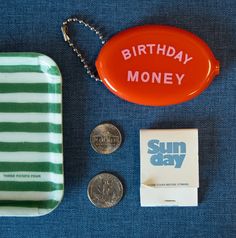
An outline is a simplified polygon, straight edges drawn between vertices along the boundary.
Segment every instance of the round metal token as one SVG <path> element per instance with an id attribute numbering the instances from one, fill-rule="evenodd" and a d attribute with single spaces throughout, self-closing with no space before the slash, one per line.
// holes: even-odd
<path id="1" fill-rule="evenodd" d="M 94 128 L 90 136 L 90 142 L 92 147 L 97 153 L 104 154 L 109 154 L 113 152 L 119 148 L 121 144 L 122 140 L 122 137 L 120 132 L 117 127 L 112 124 L 108 123 L 103 123 L 105 124 L 101 124 Z"/>
<path id="2" fill-rule="evenodd" d="M 114 206 L 120 201 L 123 196 L 123 186 L 120 180 L 115 176 L 109 173 L 102 173 L 97 175 L 89 182 L 87 192 L 88 197 L 92 204 L 100 208 L 109 208 Z"/>

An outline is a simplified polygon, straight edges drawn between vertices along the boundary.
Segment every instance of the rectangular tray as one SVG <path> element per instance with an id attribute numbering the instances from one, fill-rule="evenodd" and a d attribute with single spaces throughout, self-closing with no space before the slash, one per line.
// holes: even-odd
<path id="1" fill-rule="evenodd" d="M 62 199 L 64 190 L 63 159 L 62 132 L 62 80 L 60 72 L 57 66 L 53 60 L 47 56 L 37 53 L 0 53 L 0 216 L 38 216 L 47 214 L 56 208 Z"/>

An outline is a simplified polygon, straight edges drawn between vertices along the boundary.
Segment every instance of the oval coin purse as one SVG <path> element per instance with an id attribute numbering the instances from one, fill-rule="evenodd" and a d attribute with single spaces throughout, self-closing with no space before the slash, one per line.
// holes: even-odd
<path id="1" fill-rule="evenodd" d="M 70 18 L 63 23 L 62 29 L 65 39 L 74 50 L 77 55 L 92 78 L 102 81 L 107 88 L 114 94 L 123 99 L 133 103 L 152 106 L 164 106 L 182 103 L 191 99 L 197 96 L 209 86 L 215 76 L 219 74 L 219 63 L 206 43 L 194 34 L 178 28 L 169 26 L 153 25 L 147 25 L 130 28 L 117 34 L 105 43 L 100 32 L 82 20 L 75 18 Z M 100 51 L 96 61 L 96 67 L 99 77 L 94 75 L 77 47 L 75 47 L 68 35 L 68 31 L 67 26 L 69 22 L 78 22 L 88 27 L 98 35 L 104 45 Z"/>

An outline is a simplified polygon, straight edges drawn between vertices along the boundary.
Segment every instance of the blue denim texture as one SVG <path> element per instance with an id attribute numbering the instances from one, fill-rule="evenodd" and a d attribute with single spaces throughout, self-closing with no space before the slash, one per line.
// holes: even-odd
<path id="1" fill-rule="evenodd" d="M 0 218 L 0 237 L 43 237 L 69 237 L 145 237 L 175 238 L 182 237 L 195 238 L 236 237 L 236 129 L 235 125 L 236 111 L 236 2 L 232 0 L 221 1 L 205 0 L 196 1 L 192 0 L 138 0 L 97 1 L 65 0 L 8 1 L 0 1 L 1 28 L 0 47 L 1 52 L 15 51 L 40 52 L 52 57 L 60 67 L 63 77 L 64 123 L 64 148 L 65 194 L 61 205 L 53 212 L 47 216 L 34 218 Z M 164 107 L 148 107 L 132 104 L 122 100 L 112 94 L 101 84 L 90 79 L 77 58 L 63 40 L 60 28 L 63 20 L 73 15 L 81 16 L 103 29 L 108 38 L 125 28 L 149 23 L 173 25 L 193 32 L 206 41 L 221 64 L 221 72 L 206 91 L 193 100 L 179 105 Z M 200 170 L 199 206 L 195 208 L 140 208 L 139 196 L 139 131 L 142 128 L 199 128 Z M 110 209 L 97 209 L 87 199 L 87 184 L 92 177 L 102 171 L 112 172 L 121 178 L 125 187 L 124 199 L 115 207 Z M 105 121 L 111 121 L 120 127 L 124 136 L 124 142 L 118 151 L 110 155 L 98 155 L 92 149 L 89 142 L 90 132 L 96 125 Z M 80 45 L 89 56 L 92 63 L 100 49 L 99 42 L 93 34 L 83 29 L 74 27 L 73 32 Z"/>

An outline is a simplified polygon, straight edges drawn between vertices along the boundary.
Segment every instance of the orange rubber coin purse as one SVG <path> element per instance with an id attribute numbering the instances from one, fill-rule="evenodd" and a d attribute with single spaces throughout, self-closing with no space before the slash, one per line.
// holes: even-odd
<path id="1" fill-rule="evenodd" d="M 197 96 L 209 86 L 215 76 L 219 74 L 219 63 L 206 43 L 198 37 L 191 33 L 175 27 L 155 25 L 149 25 L 133 27 L 118 33 L 105 43 L 100 32 L 82 20 L 75 18 L 70 18 L 63 23 L 62 29 L 65 39 L 74 50 L 77 55 L 92 78 L 102 81 L 107 88 L 113 93 L 119 97 L 130 102 L 143 105 L 156 106 L 164 106 L 181 103 L 189 100 Z M 67 25 L 71 22 L 78 22 L 88 27 L 98 35 L 104 45 L 100 51 L 96 61 L 96 67 L 99 77 L 94 75 L 77 47 L 75 47 L 68 35 L 68 30 Z"/>

